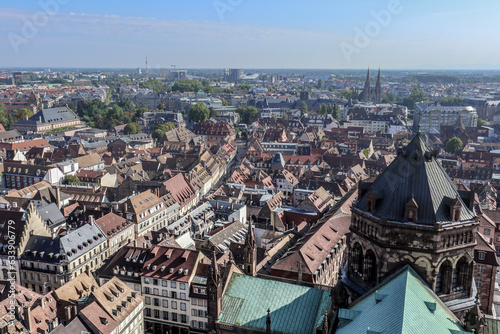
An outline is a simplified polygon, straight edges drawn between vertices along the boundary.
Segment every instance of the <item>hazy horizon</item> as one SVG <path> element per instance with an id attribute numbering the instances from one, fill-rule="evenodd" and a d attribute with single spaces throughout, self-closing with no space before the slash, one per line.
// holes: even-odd
<path id="1" fill-rule="evenodd" d="M 306 3 L 294 0 L 266 2 L 261 0 L 224 0 L 179 2 L 154 0 L 143 4 L 133 0 L 99 2 L 92 0 L 81 2 L 66 0 L 30 0 L 24 1 L 4 0 L 0 6 L 0 68 L 145 68 L 145 59 L 147 55 L 150 69 L 176 68 L 203 69 L 240 68 L 247 69 L 264 69 L 357 70 L 380 67 L 387 70 L 500 70 L 500 45 L 493 42 L 500 25 L 496 17 L 500 9 L 500 3 L 491 0 L 478 3 L 445 0 L 435 3 L 400 0 L 376 1 L 362 0 L 351 3 L 328 2 L 320 3 Z"/>

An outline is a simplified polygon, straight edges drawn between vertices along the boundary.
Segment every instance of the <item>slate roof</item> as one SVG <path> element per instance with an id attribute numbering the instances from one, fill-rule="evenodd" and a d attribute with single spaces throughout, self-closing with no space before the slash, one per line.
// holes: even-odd
<path id="1" fill-rule="evenodd" d="M 461 206 L 460 222 L 474 219 L 475 215 L 459 196 L 456 186 L 436 159 L 435 155 L 427 145 L 423 136 L 418 133 L 409 144 L 398 153 L 398 157 L 387 168 L 371 185 L 371 190 L 375 196 L 376 200 L 375 208 L 372 214 L 379 217 L 383 217 L 393 221 L 404 221 L 405 207 L 413 195 L 418 206 L 417 219 L 417 224 L 432 225 L 439 223 L 446 223 L 451 221 L 450 212 L 450 204 L 458 197 Z M 371 191 L 367 191 L 354 206 L 363 211 L 367 208 L 367 196 Z"/>
<path id="2" fill-rule="evenodd" d="M 37 209 L 39 212 L 43 221 L 47 223 L 50 226 L 54 225 L 56 226 L 62 224 L 66 222 L 66 220 L 64 216 L 59 209 L 55 203 L 51 203 L 46 205 L 38 207 Z"/>
<path id="3" fill-rule="evenodd" d="M 460 325 L 460 321 L 455 316 L 408 264 L 400 270 L 376 287 L 371 290 L 360 299 L 354 302 L 349 309 L 339 309 L 339 323 L 336 333 L 341 334 L 347 333 L 352 334 L 362 333 L 407 334 L 424 334 L 431 333 L 435 334 L 466 333 Z"/>
<path id="4" fill-rule="evenodd" d="M 282 333 L 316 333 L 316 328 L 322 324 L 324 312 L 331 309 L 331 299 L 329 295 L 329 291 L 298 285 L 233 273 L 222 298 L 222 312 L 219 318 L 219 322 L 262 332 L 266 332 L 266 324 L 267 310 L 270 309 L 271 327 L 271 332 Z"/>

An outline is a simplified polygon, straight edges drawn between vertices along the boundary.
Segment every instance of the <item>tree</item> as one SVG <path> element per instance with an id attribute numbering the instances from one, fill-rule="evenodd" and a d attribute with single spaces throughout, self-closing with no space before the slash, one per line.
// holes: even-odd
<path id="1" fill-rule="evenodd" d="M 394 92 L 392 92 L 386 93 L 382 93 L 382 100 L 389 103 L 393 104 L 397 101 L 397 97 Z"/>
<path id="2" fill-rule="evenodd" d="M 221 98 L 222 104 L 222 106 L 229 106 L 229 103 L 226 98 Z"/>
<path id="3" fill-rule="evenodd" d="M 177 91 L 181 92 L 192 91 L 196 92 L 203 88 L 203 85 L 199 82 L 195 80 L 178 80 L 172 87 L 172 91 Z"/>
<path id="4" fill-rule="evenodd" d="M 455 154 L 463 145 L 462 141 L 458 138 L 456 137 L 452 137 L 454 138 L 449 139 L 445 147 L 446 152 L 450 153 L 451 154 Z"/>
<path id="5" fill-rule="evenodd" d="M 165 133 L 175 128 L 175 125 L 171 122 L 165 122 L 167 123 L 159 124 L 157 125 L 154 130 L 153 134 L 153 138 L 159 140 L 163 137 Z"/>
<path id="6" fill-rule="evenodd" d="M 63 180 L 63 184 L 70 185 L 80 185 L 81 182 L 80 182 L 79 178 L 75 175 L 66 175 Z"/>
<path id="7" fill-rule="evenodd" d="M 323 87 L 323 81 L 322 79 L 318 79 L 317 86 L 318 89 L 322 89 Z"/>
<path id="8" fill-rule="evenodd" d="M 240 107 L 236 109 L 236 112 L 240 115 L 241 121 L 241 122 L 245 124 L 250 124 L 251 120 L 257 118 L 259 114 L 258 110 L 254 107 Z"/>
<path id="9" fill-rule="evenodd" d="M 128 123 L 126 127 L 124 129 L 124 134 L 127 135 L 132 134 L 136 134 L 141 133 L 141 129 L 138 123 L 132 122 L 134 123 Z"/>
<path id="10" fill-rule="evenodd" d="M 403 99 L 403 103 L 401 103 L 410 109 L 414 109 L 415 103 L 428 100 L 429 98 L 425 93 L 424 91 L 419 90 L 417 86 L 415 86 L 409 96 Z"/>
<path id="11" fill-rule="evenodd" d="M 207 122 L 210 116 L 210 111 L 208 107 L 203 103 L 199 101 L 196 105 L 192 105 L 188 113 L 188 116 L 191 121 L 198 122 Z"/>
<path id="12" fill-rule="evenodd" d="M 152 90 L 155 94 L 159 94 L 166 91 L 166 88 L 163 83 L 159 80 L 155 79 L 152 79 L 147 81 L 139 83 L 139 87 L 142 88 L 146 88 Z"/>
<path id="13" fill-rule="evenodd" d="M 349 99 L 353 97 L 353 93 L 352 90 L 341 90 L 340 93 L 341 96 L 347 99 Z"/>
<path id="14" fill-rule="evenodd" d="M 325 103 L 323 103 L 320 105 L 320 109 L 319 113 L 322 114 L 327 114 L 327 107 Z"/>
<path id="15" fill-rule="evenodd" d="M 333 106 L 333 110 L 332 115 L 336 120 L 339 120 L 340 118 L 340 109 L 339 105 L 335 103 Z"/>
<path id="16" fill-rule="evenodd" d="M 246 91 L 250 90 L 251 87 L 253 87 L 249 84 L 240 84 L 238 87 L 239 90 Z"/>
<path id="17" fill-rule="evenodd" d="M 300 107 L 301 116 L 302 116 L 308 113 L 308 109 L 307 104 L 303 101 L 302 100 L 301 109 Z"/>
<path id="18" fill-rule="evenodd" d="M 217 117 L 219 115 L 218 111 L 213 108 L 214 107 L 209 107 L 210 113 L 210 118 L 215 117 Z"/>
<path id="19" fill-rule="evenodd" d="M 486 125 L 487 121 L 483 119 L 479 118 L 477 124 L 478 127 L 480 127 L 484 125 Z"/>

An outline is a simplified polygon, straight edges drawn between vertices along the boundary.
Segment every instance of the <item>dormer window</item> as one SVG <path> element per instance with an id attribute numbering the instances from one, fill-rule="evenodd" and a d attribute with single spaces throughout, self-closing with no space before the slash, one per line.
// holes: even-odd
<path id="1" fill-rule="evenodd" d="M 371 213 L 375 211 L 376 198 L 375 194 L 373 190 L 370 190 L 370 191 L 367 196 L 367 206 L 366 210 Z"/>
<path id="2" fill-rule="evenodd" d="M 462 204 L 460 200 L 458 194 L 455 199 L 452 202 L 450 206 L 450 216 L 452 221 L 460 221 L 461 216 L 461 212 Z"/>
<path id="3" fill-rule="evenodd" d="M 416 223 L 417 221 L 418 205 L 415 200 L 413 193 L 410 200 L 405 206 L 405 216 L 404 220 L 410 222 Z"/>

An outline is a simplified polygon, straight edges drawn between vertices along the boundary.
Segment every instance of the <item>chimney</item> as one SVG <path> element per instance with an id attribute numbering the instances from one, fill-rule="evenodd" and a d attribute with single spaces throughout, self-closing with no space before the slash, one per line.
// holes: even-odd
<path id="1" fill-rule="evenodd" d="M 89 215 L 88 218 L 89 224 L 93 226 L 95 225 L 95 219 L 94 215 Z"/>
<path id="2" fill-rule="evenodd" d="M 61 196 L 60 189 L 58 186 L 56 189 L 56 196 L 57 206 L 60 211 L 61 208 Z"/>
<path id="3" fill-rule="evenodd" d="M 45 309 L 46 302 L 45 297 L 44 295 L 41 299 L 41 303 L 42 309 Z"/>
<path id="4" fill-rule="evenodd" d="M 204 212 L 204 224 L 207 224 L 206 212 Z"/>
<path id="5" fill-rule="evenodd" d="M 31 312 L 29 304 L 27 307 L 24 307 L 24 319 L 27 326 L 27 328 L 30 332 L 33 330 L 33 326 L 31 316 Z"/>
<path id="6" fill-rule="evenodd" d="M 66 306 L 64 309 L 65 319 L 67 323 L 69 323 L 71 319 L 71 306 Z"/>
<path id="7" fill-rule="evenodd" d="M 133 247 L 137 247 L 137 240 L 133 240 Z"/>
<path id="8" fill-rule="evenodd" d="M 85 269 L 85 272 L 90 278 L 91 276 L 90 266 L 88 264 Z"/>
<path id="9" fill-rule="evenodd" d="M 128 212 L 128 204 L 126 203 L 124 203 L 124 212 Z"/>
<path id="10" fill-rule="evenodd" d="M 219 201 L 216 201 L 216 209 L 219 210 Z"/>
<path id="11" fill-rule="evenodd" d="M 75 318 L 77 315 L 78 311 L 77 309 L 77 305 L 73 305 L 72 309 L 73 311 L 72 318 Z"/>

